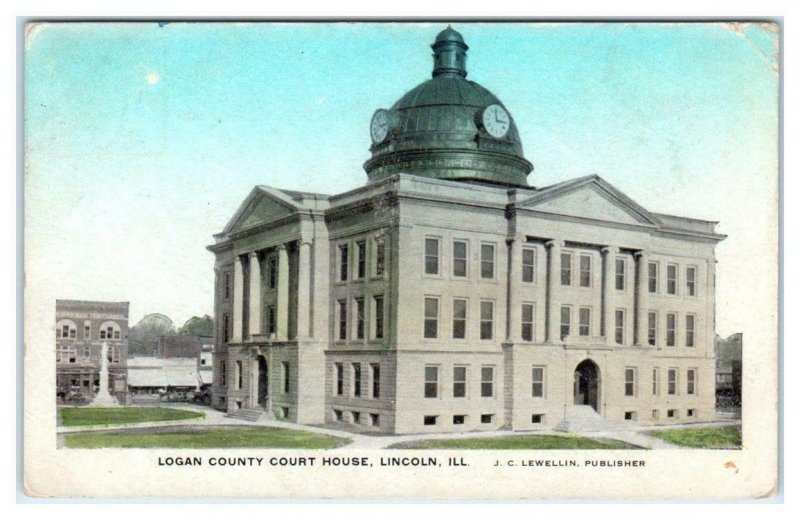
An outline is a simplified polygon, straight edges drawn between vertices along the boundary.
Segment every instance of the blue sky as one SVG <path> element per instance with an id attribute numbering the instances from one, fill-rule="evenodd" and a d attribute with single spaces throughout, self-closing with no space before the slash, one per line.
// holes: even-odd
<path id="1" fill-rule="evenodd" d="M 213 312 L 213 257 L 205 248 L 256 183 L 331 194 L 358 187 L 367 180 L 361 164 L 369 157 L 369 119 L 376 108 L 387 108 L 414 86 L 431 77 L 431 41 L 446 24 L 172 24 L 66 24 L 35 27 L 26 43 L 26 270 L 47 297 L 131 301 L 131 322 L 150 312 L 164 312 L 179 324 L 191 316 Z M 649 210 L 720 221 L 718 230 L 730 236 L 718 249 L 718 331 L 724 335 L 740 330 L 753 289 L 740 273 L 776 271 L 773 259 L 757 253 L 777 248 L 777 170 L 778 78 L 775 64 L 778 35 L 767 28 L 698 24 L 474 24 L 454 23 L 469 45 L 468 76 L 496 94 L 509 109 L 518 126 L 527 158 L 535 164 L 529 181 L 537 187 L 596 172 Z"/>

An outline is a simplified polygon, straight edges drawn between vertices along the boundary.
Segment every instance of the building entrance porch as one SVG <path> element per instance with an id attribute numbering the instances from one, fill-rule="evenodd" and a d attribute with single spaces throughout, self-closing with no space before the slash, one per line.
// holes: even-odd
<path id="1" fill-rule="evenodd" d="M 574 373 L 574 405 L 589 405 L 597 412 L 599 412 L 600 378 L 600 373 L 599 368 L 595 362 L 590 359 L 586 359 L 577 366 Z"/>

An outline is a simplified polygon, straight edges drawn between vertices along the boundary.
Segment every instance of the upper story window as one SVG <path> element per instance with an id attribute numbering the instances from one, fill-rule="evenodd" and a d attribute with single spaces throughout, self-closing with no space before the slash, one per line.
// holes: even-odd
<path id="1" fill-rule="evenodd" d="M 439 274 L 440 245 L 440 241 L 436 238 L 425 238 L 425 274 L 430 274 L 435 275 Z"/>
<path id="2" fill-rule="evenodd" d="M 226 312 L 222 317 L 222 323 L 223 342 L 226 343 L 229 341 L 230 337 L 229 317 Z"/>
<path id="3" fill-rule="evenodd" d="M 380 365 L 377 363 L 373 363 L 370 365 L 372 373 L 372 398 L 377 399 L 380 397 Z"/>
<path id="4" fill-rule="evenodd" d="M 657 326 L 657 313 L 652 311 L 648 312 L 647 319 L 647 332 L 648 344 L 652 346 L 656 346 Z"/>
<path id="5" fill-rule="evenodd" d="M 461 398 L 466 397 L 466 379 L 467 367 L 463 366 L 455 366 L 453 369 L 453 398 Z"/>
<path id="6" fill-rule="evenodd" d="M 648 266 L 648 291 L 651 293 L 658 293 L 658 264 L 655 262 L 649 262 L 647 268 Z"/>
<path id="7" fill-rule="evenodd" d="M 674 264 L 667 264 L 667 294 L 672 295 L 677 295 L 678 280 L 677 279 L 678 266 Z"/>
<path id="8" fill-rule="evenodd" d="M 685 339 L 685 343 L 686 347 L 695 347 L 695 316 L 691 314 L 687 314 L 685 324 L 685 332 L 686 336 Z"/>
<path id="9" fill-rule="evenodd" d="M 468 245 L 466 241 L 460 240 L 453 240 L 453 277 L 467 277 L 468 269 Z"/>
<path id="10" fill-rule="evenodd" d="M 377 295 L 373 297 L 374 307 L 374 335 L 375 339 L 384 339 L 384 299 L 383 295 Z"/>
<path id="11" fill-rule="evenodd" d="M 438 374 L 439 370 L 437 366 L 425 366 L 424 373 L 425 378 L 424 385 L 424 398 L 438 398 Z"/>
<path id="12" fill-rule="evenodd" d="M 424 301 L 424 338 L 438 338 L 438 305 L 439 301 L 438 298 L 426 297 Z"/>
<path id="13" fill-rule="evenodd" d="M 84 327 L 84 340 L 91 340 L 91 325 L 87 323 Z"/>
<path id="14" fill-rule="evenodd" d="M 624 258 L 616 258 L 615 261 L 615 286 L 616 290 L 625 291 L 625 282 L 626 262 Z"/>
<path id="15" fill-rule="evenodd" d="M 231 285 L 230 274 L 227 270 L 223 275 L 223 296 L 224 300 L 229 300 L 231 296 Z"/>
<path id="16" fill-rule="evenodd" d="M 635 396 L 636 384 L 636 372 L 635 368 L 625 368 L 625 396 Z"/>
<path id="17" fill-rule="evenodd" d="M 367 256 L 366 241 L 359 241 L 356 243 L 357 257 L 357 279 L 363 279 L 366 275 L 366 258 Z"/>
<path id="18" fill-rule="evenodd" d="M 221 371 L 220 384 L 224 388 L 227 384 L 227 364 L 225 360 L 221 360 L 221 365 L 220 373 Z"/>
<path id="19" fill-rule="evenodd" d="M 493 320 L 494 306 L 492 301 L 482 301 L 480 304 L 480 339 L 484 340 L 493 338 Z"/>
<path id="20" fill-rule="evenodd" d="M 382 239 L 375 241 L 375 276 L 383 276 L 386 271 L 386 248 L 385 241 Z"/>
<path id="21" fill-rule="evenodd" d="M 349 261 L 349 249 L 348 244 L 343 244 L 339 246 L 339 281 L 348 281 Z"/>
<path id="22" fill-rule="evenodd" d="M 105 322 L 100 326 L 99 333 L 99 339 L 111 339 L 116 340 L 121 339 L 121 330 L 119 326 L 116 322 Z"/>
<path id="23" fill-rule="evenodd" d="M 544 397 L 545 381 L 545 367 L 541 366 L 534 366 L 532 370 L 532 397 Z"/>
<path id="24" fill-rule="evenodd" d="M 362 389 L 362 378 L 361 363 L 352 363 L 353 383 L 353 397 L 360 397 Z"/>
<path id="25" fill-rule="evenodd" d="M 288 394 L 290 391 L 290 367 L 288 362 L 282 362 L 281 365 L 282 371 L 281 369 L 282 375 L 282 389 L 283 393 Z"/>
<path id="26" fill-rule="evenodd" d="M 567 286 L 571 286 L 572 258 L 572 253 L 561 253 L 560 258 L 560 264 L 561 285 Z"/>
<path id="27" fill-rule="evenodd" d="M 687 395 L 694 395 L 696 391 L 696 369 L 687 369 Z"/>
<path id="28" fill-rule="evenodd" d="M 77 339 L 77 328 L 74 322 L 67 320 L 62 320 L 57 323 L 56 332 L 56 337 L 59 339 Z"/>
<path id="29" fill-rule="evenodd" d="M 659 377 L 659 369 L 657 368 L 653 368 L 652 373 L 652 394 L 657 396 L 659 393 L 659 382 L 660 384 Z"/>
<path id="30" fill-rule="evenodd" d="M 494 367 L 490 366 L 482 366 L 481 369 L 481 397 L 493 397 L 494 379 Z"/>
<path id="31" fill-rule="evenodd" d="M 592 259 L 590 255 L 580 255 L 579 260 L 580 273 L 579 274 L 579 283 L 580 287 L 591 287 L 591 263 Z"/>
<path id="32" fill-rule="evenodd" d="M 266 308 L 266 331 L 269 335 L 276 332 L 276 309 L 275 305 L 268 305 Z"/>
<path id="33" fill-rule="evenodd" d="M 276 287 L 277 279 L 277 262 L 275 256 L 270 256 L 267 263 L 268 267 L 267 269 L 268 287 L 269 289 L 273 289 Z"/>
<path id="34" fill-rule="evenodd" d="M 621 309 L 617 309 L 615 312 L 615 343 L 621 345 L 624 343 L 625 312 L 625 311 Z"/>
<path id="35" fill-rule="evenodd" d="M 237 359 L 236 364 L 236 373 L 237 389 L 242 389 L 243 383 L 243 370 L 242 361 Z"/>
<path id="36" fill-rule="evenodd" d="M 692 266 L 686 268 L 686 292 L 688 296 L 696 296 L 696 268 Z"/>
<path id="37" fill-rule="evenodd" d="M 348 325 L 347 314 L 347 300 L 339 300 L 338 303 L 339 332 L 338 334 L 339 340 L 347 340 L 347 329 Z"/>
<path id="38" fill-rule="evenodd" d="M 676 313 L 667 313 L 666 318 L 666 345 L 673 348 L 676 344 Z"/>
<path id="39" fill-rule="evenodd" d="M 591 312 L 590 308 L 586 307 L 580 307 L 579 310 L 579 336 L 590 336 L 591 320 Z"/>
<path id="40" fill-rule="evenodd" d="M 668 371 L 668 376 L 667 380 L 668 386 L 668 395 L 677 395 L 677 369 L 671 367 Z"/>
<path id="41" fill-rule="evenodd" d="M 531 283 L 535 281 L 535 250 L 531 248 L 522 248 L 522 281 L 524 282 Z"/>
<path id="42" fill-rule="evenodd" d="M 529 303 L 522 304 L 521 328 L 521 336 L 523 341 L 533 341 L 534 333 L 534 305 Z"/>
<path id="43" fill-rule="evenodd" d="M 570 335 L 571 307 L 567 306 L 562 306 L 560 310 L 560 336 L 561 340 L 563 340 Z"/>
<path id="44" fill-rule="evenodd" d="M 493 244 L 481 244 L 481 279 L 490 279 L 494 278 L 495 247 Z"/>
<path id="45" fill-rule="evenodd" d="M 454 339 L 466 339 L 467 308 L 467 300 L 463 299 L 453 299 L 453 316 L 452 333 Z"/>
<path id="46" fill-rule="evenodd" d="M 335 363 L 335 394 L 338 396 L 344 396 L 344 368 L 342 363 Z"/>
<path id="47" fill-rule="evenodd" d="M 355 298 L 356 306 L 356 339 L 364 339 L 365 335 L 365 302 L 364 298 Z"/>

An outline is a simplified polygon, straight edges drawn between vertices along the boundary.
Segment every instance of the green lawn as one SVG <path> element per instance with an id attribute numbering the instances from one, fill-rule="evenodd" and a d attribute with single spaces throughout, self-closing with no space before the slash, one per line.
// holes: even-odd
<path id="1" fill-rule="evenodd" d="M 279 428 L 253 427 L 237 427 L 200 430 L 176 431 L 153 433 L 82 433 L 65 435 L 65 446 L 69 448 L 269 448 L 292 449 L 329 449 L 351 442 L 346 439 L 304 431 Z"/>
<path id="2" fill-rule="evenodd" d="M 638 447 L 621 442 L 607 439 L 599 440 L 572 435 L 514 435 L 499 437 L 463 439 L 439 439 L 396 444 L 390 447 L 408 449 L 474 449 L 491 450 L 514 449 L 638 449 Z"/>
<path id="3" fill-rule="evenodd" d="M 649 434 L 658 438 L 678 445 L 697 448 L 705 448 L 736 449 L 741 448 L 742 441 L 740 428 L 736 427 L 724 427 L 722 428 L 691 428 L 650 431 Z"/>
<path id="4" fill-rule="evenodd" d="M 165 421 L 191 419 L 204 417 L 204 413 L 171 408 L 139 407 L 97 408 L 80 407 L 82 408 L 60 408 L 62 426 L 78 426 L 124 424 L 128 424 L 155 421 Z"/>

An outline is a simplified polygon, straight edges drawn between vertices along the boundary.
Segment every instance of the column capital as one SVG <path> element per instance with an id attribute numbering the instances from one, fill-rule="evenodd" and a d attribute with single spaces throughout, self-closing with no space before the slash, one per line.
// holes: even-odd
<path id="1" fill-rule="evenodd" d="M 259 255 L 259 251 L 252 251 L 248 253 L 248 257 L 251 259 L 255 258 L 257 259 Z"/>
<path id="2" fill-rule="evenodd" d="M 608 245 L 601 247 L 600 251 L 604 254 L 617 254 L 619 251 L 619 247 L 611 245 Z"/>
<path id="3" fill-rule="evenodd" d="M 298 247 L 308 246 L 308 247 L 312 246 L 312 242 L 309 240 L 301 239 L 297 241 Z"/>
<path id="4" fill-rule="evenodd" d="M 558 239 L 554 239 L 546 242 L 545 241 L 545 246 L 549 248 L 557 247 L 562 249 L 565 245 L 565 241 L 563 240 Z"/>
<path id="5" fill-rule="evenodd" d="M 276 250 L 280 252 L 286 250 L 286 244 L 284 243 L 278 244 L 280 245 L 275 246 Z"/>
<path id="6" fill-rule="evenodd" d="M 634 253 L 634 257 L 639 258 L 644 258 L 649 255 L 648 254 L 647 251 L 643 250 L 639 250 L 635 252 Z"/>

